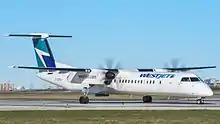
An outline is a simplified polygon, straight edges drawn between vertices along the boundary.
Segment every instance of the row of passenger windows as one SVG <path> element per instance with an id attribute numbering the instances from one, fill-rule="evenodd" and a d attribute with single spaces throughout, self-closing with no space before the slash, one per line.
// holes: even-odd
<path id="1" fill-rule="evenodd" d="M 155 80 L 117 80 L 115 78 L 113 82 L 124 83 L 142 83 L 140 84 L 145 83 L 146 83 L 149 84 L 147 83 L 152 84 L 150 83 L 154 84 L 155 82 Z M 184 77 L 180 80 L 183 82 L 197 82 L 202 81 L 200 78 L 196 77 Z M 161 84 L 161 81 L 158 82 Z"/>
<path id="2" fill-rule="evenodd" d="M 145 83 L 146 83 L 149 84 L 147 83 L 152 84 L 150 83 L 154 84 L 156 82 L 153 80 L 116 80 L 116 79 L 112 82 L 126 83 L 142 83 L 140 84 Z M 158 82 L 161 84 L 161 81 Z"/>

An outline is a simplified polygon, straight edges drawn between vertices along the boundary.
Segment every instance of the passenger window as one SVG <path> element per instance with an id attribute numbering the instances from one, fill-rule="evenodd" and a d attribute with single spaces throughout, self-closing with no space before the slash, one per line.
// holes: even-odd
<path id="1" fill-rule="evenodd" d="M 190 81 L 189 77 L 184 77 L 180 80 L 183 82 L 190 82 Z"/>
<path id="2" fill-rule="evenodd" d="M 121 83 L 121 80 L 119 80 L 119 83 Z"/>
<path id="3" fill-rule="evenodd" d="M 128 83 L 130 83 L 130 80 L 128 80 Z"/>
<path id="4" fill-rule="evenodd" d="M 160 83 L 161 85 L 161 80 Z"/>
<path id="5" fill-rule="evenodd" d="M 127 83 L 127 80 L 125 80 L 125 83 Z"/>
<path id="6" fill-rule="evenodd" d="M 142 85 L 142 81 L 141 79 L 141 83 Z"/>
<path id="7" fill-rule="evenodd" d="M 131 80 L 131 83 L 133 83 L 133 80 Z"/>

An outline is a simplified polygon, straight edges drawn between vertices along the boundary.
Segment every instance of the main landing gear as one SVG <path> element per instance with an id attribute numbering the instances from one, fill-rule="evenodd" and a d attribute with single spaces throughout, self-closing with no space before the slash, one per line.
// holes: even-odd
<path id="1" fill-rule="evenodd" d="M 206 98 L 202 97 L 200 99 L 199 97 L 196 101 L 197 104 L 204 104 L 204 99 Z"/>
<path id="2" fill-rule="evenodd" d="M 89 97 L 87 96 L 89 91 L 89 88 L 85 87 L 84 87 L 82 91 L 83 92 L 83 96 L 80 96 L 79 100 L 80 104 L 88 104 L 89 102 Z"/>
<path id="3" fill-rule="evenodd" d="M 143 96 L 143 102 L 146 103 L 151 103 L 152 101 L 152 96 Z"/>
<path id="4" fill-rule="evenodd" d="M 86 95 L 82 96 L 80 96 L 79 100 L 80 104 L 88 104 L 89 102 L 89 97 Z"/>

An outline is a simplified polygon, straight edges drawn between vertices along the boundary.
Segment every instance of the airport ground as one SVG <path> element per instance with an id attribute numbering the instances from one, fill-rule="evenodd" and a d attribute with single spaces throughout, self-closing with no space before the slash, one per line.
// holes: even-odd
<path id="1" fill-rule="evenodd" d="M 220 116 L 220 111 L 200 110 L 192 111 L 181 110 L 183 111 L 126 111 L 119 110 L 111 111 L 104 111 L 98 110 L 92 111 L 80 110 L 76 110 L 74 111 L 12 111 L 0 112 L 0 118 L 1 124 L 25 124 L 23 123 L 40 124 L 76 124 L 149 124 L 184 124 L 218 124 L 220 121 L 219 114 Z"/>
<path id="2" fill-rule="evenodd" d="M 7 92 L 9 93 L 5 92 L 7 93 L 0 93 L 0 100 L 9 99 L 18 99 L 35 100 L 75 100 L 79 99 L 79 97 L 83 94 L 78 93 L 62 92 L 12 92 L 14 93 Z M 94 99 L 101 100 L 99 99 L 114 100 L 138 100 L 142 99 L 142 96 L 126 95 L 119 95 L 101 96 L 97 97 L 94 95 L 89 95 L 89 97 L 91 100 Z M 165 99 L 168 97 L 160 96 L 156 96 L 153 98 L 158 99 Z"/>
<path id="3" fill-rule="evenodd" d="M 18 92 L 14 91 L 16 92 L 0 92 L 0 100 L 9 99 L 18 99 L 35 100 L 77 100 L 82 95 L 79 93 L 73 93 L 66 91 L 34 91 L 22 92 Z M 105 96 L 100 97 L 102 96 L 97 97 L 94 95 L 89 95 L 89 98 L 92 100 L 129 100 L 141 100 L 142 98 L 142 96 L 134 95 L 111 95 L 107 97 Z M 220 89 L 213 89 L 214 95 L 208 98 L 220 98 Z M 162 99 L 160 100 L 168 99 L 168 96 L 153 96 L 153 99 L 157 100 Z M 169 99 L 176 99 L 181 98 L 183 97 L 169 97 Z"/>
<path id="4" fill-rule="evenodd" d="M 56 124 L 60 123 L 65 124 L 73 123 L 82 124 L 95 124 L 99 123 L 112 124 L 136 124 L 134 123 L 143 124 L 147 123 L 160 124 L 172 124 L 176 123 L 199 124 L 216 124 L 220 122 L 220 117 L 219 119 L 220 111 L 220 101 L 220 90 L 214 90 L 214 96 L 209 99 L 206 104 L 202 105 L 198 105 L 193 101 L 180 99 L 176 100 L 167 100 L 167 97 L 158 96 L 154 98 L 154 103 L 150 104 L 142 103 L 142 96 L 118 95 L 111 95 L 108 97 L 95 97 L 91 94 L 91 99 L 96 99 L 95 101 L 91 100 L 92 103 L 87 105 L 81 105 L 77 102 L 80 95 L 81 94 L 77 94 L 68 92 L 50 92 L 46 91 L 42 92 L 22 92 L 0 93 L 0 123 L 3 124 L 29 123 L 36 124 L 42 123 L 43 124 Z M 207 108 L 212 109 L 210 110 L 206 110 Z M 122 101 L 126 101 L 123 104 Z"/>

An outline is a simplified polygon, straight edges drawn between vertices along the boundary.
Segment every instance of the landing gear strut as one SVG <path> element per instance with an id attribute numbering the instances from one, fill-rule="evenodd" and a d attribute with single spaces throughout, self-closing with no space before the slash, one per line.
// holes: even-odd
<path id="1" fill-rule="evenodd" d="M 83 92 L 83 96 L 80 96 L 79 100 L 80 104 L 88 104 L 89 102 L 89 97 L 87 96 L 89 91 L 89 88 L 85 87 L 84 87 L 82 91 Z"/>
<path id="2" fill-rule="evenodd" d="M 151 103 L 152 101 L 152 97 L 150 96 L 143 96 L 143 102 L 146 103 Z"/>
<path id="3" fill-rule="evenodd" d="M 202 98 L 198 98 L 196 101 L 197 104 L 204 104 L 204 97 L 200 97 Z"/>

